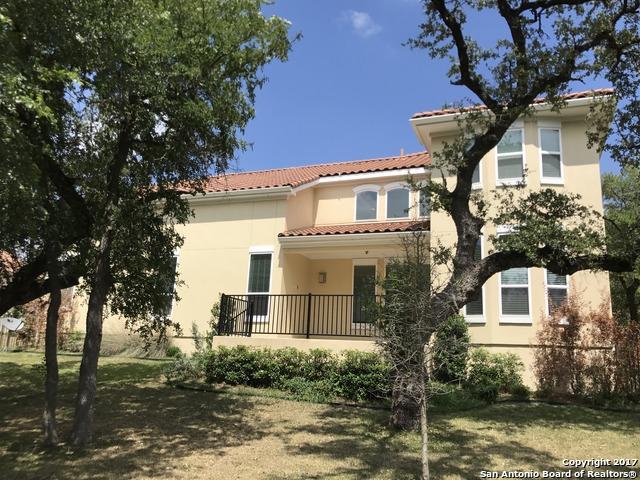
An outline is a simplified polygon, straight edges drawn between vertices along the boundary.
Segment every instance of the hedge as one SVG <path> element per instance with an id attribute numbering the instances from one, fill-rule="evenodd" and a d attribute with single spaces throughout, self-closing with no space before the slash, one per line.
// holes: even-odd
<path id="1" fill-rule="evenodd" d="M 273 349 L 259 349 L 242 346 L 235 347 L 220 347 L 208 353 L 205 365 L 205 380 L 209 383 L 220 383 L 275 388 L 290 391 L 295 394 L 306 390 L 311 391 L 316 387 L 323 393 L 322 397 L 333 396 L 356 401 L 372 400 L 389 396 L 390 366 L 380 355 L 368 352 L 346 351 L 340 354 L 334 354 L 325 350 L 316 349 L 306 352 L 291 348 Z"/>

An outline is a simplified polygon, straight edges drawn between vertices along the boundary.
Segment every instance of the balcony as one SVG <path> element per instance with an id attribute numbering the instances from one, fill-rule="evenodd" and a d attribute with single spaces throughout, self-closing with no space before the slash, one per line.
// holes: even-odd
<path id="1" fill-rule="evenodd" d="M 252 294 L 230 295 L 222 294 L 218 327 L 218 334 L 227 336 L 286 335 L 309 338 L 314 337 L 365 337 L 372 338 L 380 336 L 380 330 L 375 323 L 377 307 L 382 300 L 382 296 L 362 296 L 346 294 L 329 295 L 321 294 Z"/>

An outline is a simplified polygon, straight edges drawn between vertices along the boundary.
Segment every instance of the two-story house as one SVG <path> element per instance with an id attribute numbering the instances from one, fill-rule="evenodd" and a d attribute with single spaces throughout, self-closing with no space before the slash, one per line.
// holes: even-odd
<path id="1" fill-rule="evenodd" d="M 190 199 L 195 215 L 190 223 L 179 228 L 185 243 L 176 256 L 176 267 L 184 283 L 177 288 L 181 300 L 172 304 L 171 317 L 182 325 L 185 336 L 172 339 L 185 351 L 192 349 L 191 324 L 204 328 L 213 304 L 220 301 L 223 319 L 216 343 L 343 349 L 351 348 L 374 349 L 377 332 L 366 304 L 381 294 L 375 278 L 385 274 L 385 262 L 401 253 L 401 238 L 418 230 L 450 246 L 456 240 L 452 221 L 442 212 L 429 212 L 429 203 L 408 188 L 408 177 L 418 181 L 429 176 L 430 154 L 442 148 L 443 142 L 460 134 L 455 109 L 414 114 L 410 122 L 425 152 L 384 158 L 241 173 L 210 178 L 204 195 Z M 474 186 L 484 194 L 524 180 L 531 190 L 547 186 L 580 194 L 586 204 L 602 212 L 599 154 L 587 146 L 587 118 L 594 92 L 571 94 L 561 112 L 554 112 L 542 101 L 535 105 L 535 114 L 515 123 L 495 149 L 486 155 L 476 172 Z M 554 304 L 562 302 L 571 289 L 597 304 L 608 289 L 608 277 L 604 273 L 582 272 L 565 278 L 537 268 L 509 270 L 493 277 L 485 285 L 480 296 L 462 309 L 470 327 L 472 342 L 499 351 L 509 350 L 520 354 L 528 365 L 531 360 L 536 327 Z M 106 332 L 122 328 L 115 318 L 105 322 Z M 489 253 L 491 246 L 485 241 L 478 246 L 478 258 Z M 485 237 L 499 232 L 500 226 L 486 225 Z M 596 95 L 610 95 L 611 91 L 598 91 Z"/>

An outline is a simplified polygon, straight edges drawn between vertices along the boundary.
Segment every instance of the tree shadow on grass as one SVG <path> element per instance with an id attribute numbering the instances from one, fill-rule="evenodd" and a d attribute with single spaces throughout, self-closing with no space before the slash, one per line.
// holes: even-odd
<path id="1" fill-rule="evenodd" d="M 595 432 L 607 430 L 623 435 L 637 432 L 640 427 L 639 421 L 626 415 L 575 407 L 557 407 L 545 405 L 511 403 L 447 414 L 432 415 L 430 430 L 430 467 L 434 478 L 478 479 L 482 470 L 503 469 L 532 469 L 538 472 L 552 467 L 561 468 L 560 459 L 553 452 L 562 451 L 561 444 L 554 448 L 547 443 L 537 444 L 529 429 L 534 426 L 548 429 L 545 439 L 549 441 L 554 429 L 569 428 L 574 426 Z M 420 442 L 418 434 L 395 432 L 387 428 L 388 413 L 361 409 L 327 407 L 314 424 L 291 425 L 283 435 L 294 440 L 298 434 L 311 440 L 300 442 L 290 441 L 287 446 L 289 455 L 294 456 L 310 455 L 324 458 L 327 463 L 336 465 L 333 470 L 315 475 L 306 474 L 295 478 L 417 478 L 420 467 Z"/>
<path id="2" fill-rule="evenodd" d="M 294 438 L 298 434 L 311 435 L 312 440 L 305 442 L 289 442 L 288 454 L 292 456 L 311 455 L 324 458 L 327 464 L 336 466 L 329 472 L 323 472 L 316 475 L 306 473 L 295 478 L 381 478 L 404 479 L 417 478 L 420 470 L 420 441 L 417 433 L 395 432 L 387 428 L 388 414 L 384 412 L 331 407 L 326 409 L 314 425 L 293 426 L 285 432 L 284 437 Z M 446 418 L 436 418 L 430 428 L 431 470 L 434 478 L 478 478 L 480 471 L 486 469 L 497 456 L 507 456 L 515 464 L 531 465 L 541 468 L 554 460 L 549 454 L 543 451 L 506 438 L 498 444 L 486 441 L 486 437 L 478 433 L 457 428 Z M 275 474 L 272 479 L 281 478 Z M 359 418 L 354 421 L 354 414 Z"/>
<path id="3" fill-rule="evenodd" d="M 418 434 L 395 432 L 387 428 L 388 412 L 332 405 L 315 405 L 222 392 L 200 392 L 173 389 L 158 382 L 156 377 L 163 365 L 117 358 L 101 360 L 95 428 L 95 444 L 81 453 L 65 446 L 52 451 L 41 447 L 39 419 L 42 405 L 42 373 L 32 366 L 11 362 L 0 363 L 0 475 L 4 479 L 90 479 L 172 478 L 176 477 L 221 478 L 228 474 L 232 478 L 385 478 L 394 479 L 415 478 L 420 470 Z M 541 436 L 547 443 L 555 430 L 570 427 L 596 432 L 608 430 L 623 436 L 636 433 L 640 427 L 638 416 L 575 407 L 512 403 L 452 413 L 439 413 L 431 416 L 431 466 L 434 478 L 451 479 L 478 478 L 480 470 L 524 466 L 538 470 L 559 463 L 551 452 L 560 451 L 528 437 L 534 426 L 548 429 Z M 62 437 L 66 438 L 72 418 L 78 360 L 64 359 L 61 365 L 64 374 L 61 378 L 59 415 Z M 249 463 L 259 467 L 241 469 Z"/>
<path id="4" fill-rule="evenodd" d="M 177 390 L 156 382 L 144 382 L 149 376 L 139 371 L 136 362 L 103 365 L 100 369 L 94 433 L 95 443 L 82 452 L 63 446 L 50 450 L 40 446 L 39 418 L 42 401 L 41 395 L 30 395 L 20 404 L 2 413 L 3 427 L 0 433 L 0 476 L 4 479 L 56 479 L 61 478 L 124 479 L 143 474 L 147 477 L 172 478 L 173 460 L 199 452 L 221 456 L 225 454 L 225 449 L 266 435 L 272 426 L 267 419 L 257 418 L 254 412 L 257 400 L 264 404 L 264 399 Z M 74 389 L 65 381 L 61 392 L 59 408 L 59 424 L 63 426 L 60 433 L 63 438 L 67 438 L 72 418 Z M 122 371 L 133 378 L 138 372 L 143 375 L 143 383 L 126 382 L 117 374 Z M 10 366 L 11 373 L 20 375 L 14 366 Z M 0 395 L 7 392 L 0 388 Z"/>
<path id="5" fill-rule="evenodd" d="M 611 431 L 628 434 L 636 434 L 640 429 L 640 413 L 634 412 L 616 412 L 591 408 L 579 405 L 554 405 L 542 403 L 514 403 L 506 402 L 491 406 L 492 408 L 467 410 L 459 413 L 456 417 L 485 423 L 488 428 L 495 428 L 508 433 L 513 430 L 519 430 L 526 427 L 556 428 L 564 428 L 568 426 L 586 429 L 595 433 L 601 431 Z"/>

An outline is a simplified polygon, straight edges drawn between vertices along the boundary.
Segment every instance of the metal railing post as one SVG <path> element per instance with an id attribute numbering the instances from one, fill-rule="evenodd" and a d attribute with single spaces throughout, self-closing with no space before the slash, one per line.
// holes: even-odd
<path id="1" fill-rule="evenodd" d="M 245 324 L 245 336 L 251 336 L 252 325 L 253 317 L 252 310 L 253 312 L 253 304 L 250 299 L 250 296 L 247 296 L 247 301 L 248 299 L 246 313 L 247 316 Z"/>
<path id="2" fill-rule="evenodd" d="M 307 315 L 306 328 L 306 339 L 310 338 L 310 334 L 311 314 L 311 308 L 312 294 L 308 293 Z"/>

